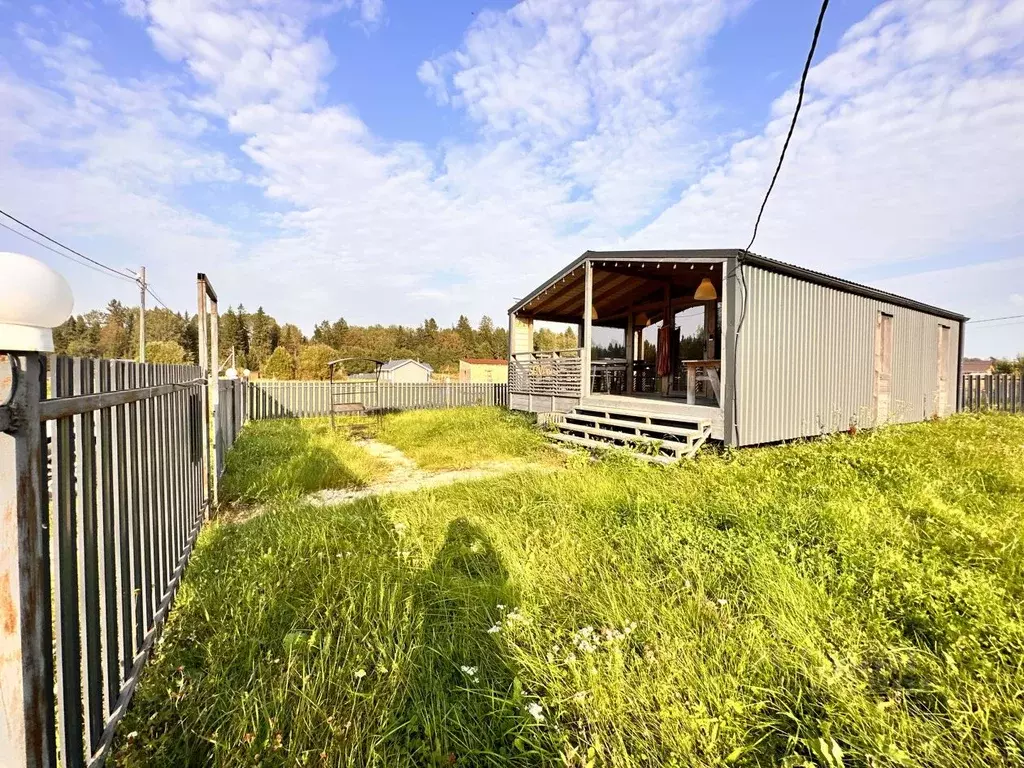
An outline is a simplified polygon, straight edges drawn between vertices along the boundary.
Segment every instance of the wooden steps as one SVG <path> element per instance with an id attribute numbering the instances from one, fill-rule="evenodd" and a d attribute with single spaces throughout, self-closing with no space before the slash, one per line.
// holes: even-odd
<path id="1" fill-rule="evenodd" d="M 657 463 L 669 464 L 684 458 L 692 458 L 711 434 L 711 420 L 676 415 L 664 412 L 643 410 L 635 406 L 623 407 L 597 402 L 585 401 L 568 413 L 556 425 L 558 431 L 548 434 L 553 440 L 589 448 L 607 448 L 616 447 L 632 449 L 638 458 Z"/>

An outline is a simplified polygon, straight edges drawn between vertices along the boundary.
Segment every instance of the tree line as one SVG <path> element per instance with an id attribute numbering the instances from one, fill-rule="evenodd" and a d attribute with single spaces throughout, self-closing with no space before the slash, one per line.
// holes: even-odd
<path id="1" fill-rule="evenodd" d="M 327 362 L 337 358 L 362 357 L 384 361 L 409 358 L 425 362 L 441 373 L 456 373 L 460 358 L 505 358 L 507 351 L 507 331 L 485 315 L 475 328 L 465 315 L 451 328 L 443 328 L 431 317 L 415 328 L 399 325 L 350 326 L 343 318 L 318 323 L 308 338 L 295 323 L 281 323 L 261 307 L 252 313 L 240 305 L 226 309 L 219 317 L 219 358 L 223 369 L 233 364 L 238 371 L 248 369 L 270 379 L 325 379 L 328 375 Z M 113 300 L 103 309 L 71 317 L 54 331 L 55 351 L 60 354 L 115 359 L 138 359 L 138 310 Z M 146 361 L 158 363 L 195 363 L 199 360 L 197 315 L 157 308 L 146 310 Z M 543 331 L 537 333 L 537 342 L 549 349 L 575 345 L 575 336 Z M 346 365 L 347 373 L 373 371 L 373 363 L 363 362 Z"/>

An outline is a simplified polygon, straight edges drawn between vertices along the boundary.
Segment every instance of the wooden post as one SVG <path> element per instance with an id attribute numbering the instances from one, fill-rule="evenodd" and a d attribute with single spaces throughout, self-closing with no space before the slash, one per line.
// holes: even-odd
<path id="1" fill-rule="evenodd" d="M 208 330 L 206 281 L 204 274 L 199 274 L 197 280 L 197 321 L 199 352 L 199 364 L 203 378 L 208 381 L 209 370 Z M 201 400 L 202 415 L 201 420 L 205 427 L 202 438 L 203 443 L 201 452 L 202 464 L 202 496 L 203 504 L 208 504 L 209 498 L 209 480 L 210 476 L 209 447 L 209 385 L 203 389 Z M 208 515 L 209 510 L 208 506 L 204 515 Z"/>
<path id="2" fill-rule="evenodd" d="M 0 762 L 5 766 L 50 768 L 56 765 L 56 736 L 53 665 L 51 595 L 47 492 L 44 477 L 43 431 L 38 406 L 45 393 L 45 357 L 38 353 L 1 355 L 11 366 L 10 382 L 12 386 L 10 403 L 0 411 L 0 515 L 0 692 Z"/>
<path id="3" fill-rule="evenodd" d="M 627 316 L 627 321 L 625 335 L 625 356 L 626 360 L 625 373 L 625 394 L 632 394 L 634 390 L 633 376 L 635 355 L 634 343 L 635 339 L 634 326 L 634 315 L 631 307 Z"/>
<path id="4" fill-rule="evenodd" d="M 672 337 L 671 331 L 674 327 L 674 316 L 672 312 L 671 299 L 671 287 L 667 282 L 664 287 L 664 302 L 663 327 L 668 328 L 670 332 L 667 334 L 669 341 L 669 345 L 670 367 L 668 375 L 661 377 L 661 386 L 662 394 L 667 397 L 671 388 L 672 375 L 676 366 L 676 361 L 671 353 Z"/>
<path id="5" fill-rule="evenodd" d="M 581 347 L 581 397 L 585 398 L 591 394 L 591 358 L 592 336 L 593 288 L 593 267 L 591 261 L 587 260 L 584 263 L 584 285 L 583 320 Z"/>
<path id="6" fill-rule="evenodd" d="M 713 300 L 705 303 L 704 310 L 704 324 L 706 339 L 704 359 L 709 360 L 719 359 L 719 355 L 716 354 L 716 340 L 718 336 L 717 319 L 717 300 Z"/>

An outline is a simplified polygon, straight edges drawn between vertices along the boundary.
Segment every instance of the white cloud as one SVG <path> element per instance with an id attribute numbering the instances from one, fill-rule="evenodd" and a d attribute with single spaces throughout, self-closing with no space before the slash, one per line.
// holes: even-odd
<path id="1" fill-rule="evenodd" d="M 193 300 L 189 272 L 208 271 L 226 303 L 262 304 L 275 315 L 305 324 L 343 314 L 354 322 L 412 322 L 432 314 L 445 323 L 461 314 L 498 316 L 517 297 L 586 248 L 745 246 L 796 100 L 794 83 L 775 100 L 764 128 L 738 141 L 709 133 L 705 117 L 714 111 L 701 82 L 704 49 L 745 3 L 707 0 L 524 2 L 504 12 L 481 12 L 458 47 L 421 64 L 416 74 L 438 106 L 466 116 L 473 138 L 436 147 L 380 139 L 349 105 L 327 102 L 326 78 L 334 63 L 325 38 L 309 30 L 330 11 L 366 28 L 385 23 L 383 2 L 344 0 L 321 6 L 304 0 L 128 0 L 124 9 L 145 26 L 160 53 L 182 68 L 180 78 L 113 78 L 103 72 L 80 37 L 46 44 L 28 33 L 24 38 L 51 74 L 45 86 L 0 73 L 0 171 L 23 187 L 18 207 L 54 230 L 93 238 L 104 232 L 131 264 L 147 259 L 188 308 Z M 1022 243 L 1024 145 L 1017 138 L 1022 118 L 1024 1 L 931 2 L 896 0 L 877 7 L 813 68 L 802 118 L 754 249 L 769 255 L 842 274 L 903 262 L 942 257 L 999 244 L 1009 250 Z M 883 280 L 885 287 L 972 314 L 1014 303 L 1008 287 L 1021 284 L 1020 260 L 1003 261 Z M 238 182 L 241 165 L 267 205 L 250 211 L 240 206 L 252 229 L 220 223 L 180 205 L 179 189 Z M 24 160 L 25 147 L 66 153 L 72 158 L 45 168 Z M 208 140 L 212 127 L 226 128 L 245 157 L 219 151 Z M 997 334 L 993 351 L 1010 353 L 1011 339 Z"/>
<path id="2" fill-rule="evenodd" d="M 836 272 L 951 253 L 964 248 L 1019 238 L 1023 184 L 1018 169 L 1024 166 L 1024 145 L 1019 140 L 1019 127 L 1024 119 L 1023 2 L 934 3 L 897 0 L 883 5 L 845 34 L 838 49 L 811 70 L 803 111 L 778 183 L 769 202 L 754 249 L 782 259 Z M 741 247 L 746 245 L 760 201 L 773 171 L 795 101 L 792 88 L 773 104 L 772 118 L 762 133 L 739 142 L 673 205 L 630 241 L 636 245 L 663 246 L 676 243 Z"/>

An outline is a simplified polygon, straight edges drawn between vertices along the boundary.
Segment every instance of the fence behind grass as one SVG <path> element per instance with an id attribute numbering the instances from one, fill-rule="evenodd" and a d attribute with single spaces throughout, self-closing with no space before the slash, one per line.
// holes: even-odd
<path id="1" fill-rule="evenodd" d="M 334 383 L 333 397 L 335 402 L 360 403 L 370 410 L 385 410 L 390 411 L 482 405 L 508 406 L 508 389 L 506 384 L 486 383 L 379 383 L 371 381 L 348 381 Z M 326 416 L 331 413 L 332 385 L 326 381 L 281 381 L 259 380 L 248 383 L 246 410 L 248 419 L 262 419 L 284 417 Z"/>
<path id="2" fill-rule="evenodd" d="M 962 392 L 962 410 L 973 411 L 988 410 L 1007 411 L 1015 413 L 1024 412 L 1024 375 L 1016 374 L 968 374 L 963 377 Z"/>
<path id="3" fill-rule="evenodd" d="M 104 759 L 177 588 L 207 508 L 208 463 L 205 382 L 201 368 L 47 356 L 34 354 L 0 355 L 10 366 L 11 402 L 0 410 L 0 495 L 6 510 L 0 529 L 0 649 L 0 746 L 0 765 L 97 766 Z"/>
<path id="4" fill-rule="evenodd" d="M 215 443 L 215 476 L 219 478 L 224 472 L 227 452 L 233 445 L 248 418 L 246 395 L 246 382 L 238 379 L 218 379 L 218 403 L 216 423 L 215 427 L 217 431 Z"/>

